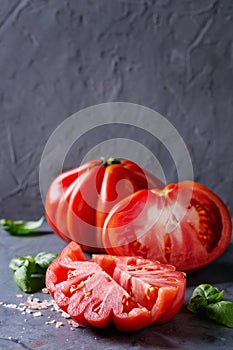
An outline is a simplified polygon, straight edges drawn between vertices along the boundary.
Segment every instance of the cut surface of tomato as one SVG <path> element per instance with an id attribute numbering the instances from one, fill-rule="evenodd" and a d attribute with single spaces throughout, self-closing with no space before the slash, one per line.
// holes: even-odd
<path id="1" fill-rule="evenodd" d="M 220 198 L 214 193 L 201 184 L 190 181 L 185 181 L 178 184 L 173 184 L 169 185 L 162 190 L 142 190 L 135 193 L 121 201 L 112 209 L 105 222 L 103 233 L 103 241 L 106 251 L 112 255 L 135 255 L 150 259 L 156 259 L 163 263 L 172 264 L 179 270 L 189 272 L 200 268 L 210 263 L 222 254 L 230 243 L 232 231 L 231 217 L 226 206 Z"/>
<path id="2" fill-rule="evenodd" d="M 71 242 L 64 249 L 59 256 L 49 267 L 46 274 L 46 285 L 50 293 L 60 308 L 66 312 L 79 323 L 84 326 L 91 325 L 99 328 L 103 328 L 113 324 L 120 330 L 125 331 L 135 331 L 154 323 L 160 323 L 167 322 L 176 315 L 183 303 L 186 284 L 185 274 L 176 270 L 173 266 L 161 264 L 156 261 L 152 261 L 138 257 L 121 257 L 105 255 L 93 255 L 91 260 L 87 260 L 80 247 L 77 243 Z"/>
<path id="3" fill-rule="evenodd" d="M 154 261 L 137 257 L 124 257 L 105 255 L 93 255 L 92 260 L 98 263 L 107 273 L 111 275 L 116 282 L 120 285 L 132 296 L 136 299 L 139 304 L 148 309 L 151 313 L 152 321 L 163 322 L 167 321 L 173 317 L 178 312 L 183 300 L 185 290 L 184 277 L 184 273 L 176 270 L 174 266 L 160 263 L 158 261 Z"/>

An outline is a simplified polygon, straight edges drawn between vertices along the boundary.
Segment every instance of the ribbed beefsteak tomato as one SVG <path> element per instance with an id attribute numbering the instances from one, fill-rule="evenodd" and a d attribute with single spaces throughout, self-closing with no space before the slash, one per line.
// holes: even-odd
<path id="1" fill-rule="evenodd" d="M 90 161 L 74 169 L 65 172 L 59 175 L 50 185 L 46 198 L 45 208 L 47 220 L 54 232 L 67 241 L 77 241 L 86 251 L 104 251 L 102 241 L 102 228 L 106 217 L 112 207 L 121 199 L 140 189 L 155 188 L 163 188 L 163 183 L 147 171 L 141 168 L 135 163 L 129 160 L 120 160 L 112 158 L 105 160 L 96 160 Z"/>
<path id="2" fill-rule="evenodd" d="M 185 181 L 177 184 L 171 184 L 167 186 L 162 190 L 142 190 L 135 193 L 119 202 L 111 211 L 106 220 L 103 231 L 103 242 L 106 250 L 109 254 L 120 255 L 140 256 L 150 259 L 158 259 L 160 262 L 174 265 L 177 269 L 188 272 L 198 269 L 210 263 L 222 254 L 230 243 L 232 230 L 231 218 L 228 209 L 221 199 L 214 193 L 204 186 L 198 183 L 190 181 Z"/>
<path id="3" fill-rule="evenodd" d="M 59 256 L 49 267 L 46 274 L 46 285 L 50 293 L 60 308 L 66 312 L 75 320 L 80 324 L 84 326 L 90 325 L 101 328 L 106 327 L 113 323 L 118 330 L 127 331 L 135 331 L 153 323 L 162 323 L 168 321 L 176 315 L 183 303 L 186 284 L 185 274 L 175 270 L 174 266 L 162 264 L 156 261 L 152 261 L 138 257 L 118 257 L 106 255 L 94 255 L 92 260 L 87 260 L 80 247 L 77 243 L 71 242 L 64 249 Z"/>

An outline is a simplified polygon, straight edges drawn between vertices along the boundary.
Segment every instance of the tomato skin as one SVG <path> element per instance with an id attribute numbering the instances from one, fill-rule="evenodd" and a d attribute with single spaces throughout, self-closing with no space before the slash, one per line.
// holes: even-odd
<path id="1" fill-rule="evenodd" d="M 178 270 L 187 272 L 191 272 L 200 268 L 212 262 L 223 253 L 231 241 L 232 227 L 230 214 L 227 208 L 221 199 L 214 193 L 204 186 L 198 183 L 190 181 L 185 181 L 178 184 L 171 184 L 167 186 L 162 190 L 142 190 L 135 193 L 119 202 L 110 212 L 105 222 L 103 230 L 103 241 L 106 251 L 112 255 L 135 255 L 150 259 L 156 259 L 163 263 L 175 265 Z"/>
<path id="2" fill-rule="evenodd" d="M 66 312 L 79 323 L 84 326 L 91 325 L 100 328 L 105 328 L 112 324 L 121 331 L 137 331 L 150 324 L 166 322 L 176 315 L 183 303 L 186 284 L 185 274 L 175 270 L 174 266 L 161 264 L 158 262 L 149 260 L 138 257 L 120 257 L 105 255 L 93 255 L 91 260 L 87 260 L 80 247 L 77 243 L 71 241 L 63 250 L 57 259 L 48 268 L 46 274 L 46 285 L 50 293 L 60 308 Z"/>
<path id="3" fill-rule="evenodd" d="M 105 251 L 102 241 L 102 227 L 107 216 L 112 207 L 120 200 L 132 193 L 143 188 L 163 188 L 163 183 L 151 174 L 141 168 L 135 163 L 129 160 L 119 160 L 110 158 L 108 161 L 95 160 L 88 162 L 74 169 L 64 172 L 54 179 L 50 186 L 46 196 L 45 209 L 47 221 L 55 233 L 61 238 L 66 241 L 76 241 L 87 251 Z"/>

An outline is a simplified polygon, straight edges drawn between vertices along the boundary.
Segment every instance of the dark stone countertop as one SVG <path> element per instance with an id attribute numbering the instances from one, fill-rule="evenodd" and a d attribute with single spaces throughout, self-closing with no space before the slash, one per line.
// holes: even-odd
<path id="1" fill-rule="evenodd" d="M 110 350 L 131 349 L 135 350 L 146 349 L 195 349 L 199 347 L 203 349 L 231 349 L 233 342 L 233 333 L 232 329 L 216 324 L 210 321 L 200 320 L 185 308 L 195 286 L 201 283 L 210 283 L 221 289 L 225 289 L 224 298 L 233 301 L 233 244 L 232 242 L 223 255 L 210 265 L 192 274 L 187 277 L 187 290 L 183 307 L 173 320 L 163 325 L 153 325 L 132 334 L 119 332 L 113 328 L 104 329 L 86 328 L 79 327 L 72 330 L 68 320 L 62 317 L 61 313 L 51 310 L 51 306 L 48 310 L 41 310 L 42 316 L 36 317 L 31 314 L 22 314 L 22 311 L 0 305 L 0 349 L 37 349 L 41 350 L 62 349 L 91 349 L 96 350 L 101 349 Z M 20 291 L 14 282 L 13 275 L 8 266 L 11 259 L 17 255 L 35 255 L 41 251 L 60 252 L 65 245 L 56 235 L 49 233 L 41 235 L 35 234 L 28 237 L 18 237 L 12 236 L 0 229 L 1 240 L 0 249 L 1 264 L 0 285 L 0 301 L 6 304 L 18 304 L 26 300 L 28 295 Z M 43 301 L 43 299 L 50 299 L 50 295 L 40 292 L 33 295 Z M 63 326 L 56 328 L 56 323 L 46 324 L 45 322 L 52 321 L 63 322 Z M 16 294 L 22 294 L 23 298 L 18 298 Z"/>

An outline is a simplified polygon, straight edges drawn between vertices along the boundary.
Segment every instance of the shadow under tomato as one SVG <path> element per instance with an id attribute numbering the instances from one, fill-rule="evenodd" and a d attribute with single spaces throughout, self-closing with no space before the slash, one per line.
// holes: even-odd
<path id="1" fill-rule="evenodd" d="M 97 342 L 98 346 L 102 343 L 105 348 L 113 349 L 113 345 L 117 345 L 117 350 L 126 349 L 155 349 L 177 349 L 177 341 L 174 342 L 171 336 L 172 330 L 172 322 L 168 322 L 163 325 L 158 325 L 154 324 L 136 332 L 122 332 L 111 326 L 105 329 L 101 329 L 89 328 L 88 333 L 93 335 Z"/>
<path id="2" fill-rule="evenodd" d="M 90 327 L 86 328 L 86 332 L 88 335 L 88 339 L 94 339 L 97 348 L 114 350 L 137 349 L 177 349 L 184 350 L 188 349 L 193 350 L 198 347 L 212 349 L 213 347 L 217 349 L 223 345 L 229 345 L 225 348 L 231 348 L 232 340 L 232 329 L 219 325 L 212 321 L 198 318 L 186 309 L 186 305 L 183 305 L 179 313 L 170 321 L 162 325 L 155 324 L 147 327 L 137 332 L 129 333 L 120 332 L 113 327 L 109 327 L 105 329 L 97 329 Z"/>
<path id="3" fill-rule="evenodd" d="M 187 286 L 195 286 L 201 283 L 211 283 L 209 284 L 222 283 L 233 282 L 233 243 L 230 244 L 224 253 L 220 257 L 210 264 L 203 268 L 187 275 Z"/>

